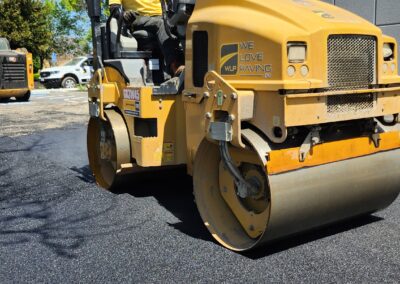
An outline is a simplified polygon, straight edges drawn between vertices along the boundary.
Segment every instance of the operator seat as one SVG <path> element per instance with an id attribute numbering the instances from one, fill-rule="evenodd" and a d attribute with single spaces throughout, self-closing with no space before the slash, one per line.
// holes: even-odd
<path id="1" fill-rule="evenodd" d="M 128 37 L 123 35 L 121 30 L 121 34 L 118 42 L 118 37 L 119 27 L 117 19 L 111 17 L 110 22 L 110 51 L 114 56 L 111 57 L 120 57 L 121 51 L 128 51 L 133 52 L 138 50 L 138 43 L 136 39 L 132 37 Z"/>
<path id="2" fill-rule="evenodd" d="M 109 57 L 115 59 L 119 58 L 134 59 L 147 59 L 151 57 L 152 51 L 155 46 L 155 36 L 147 31 L 143 30 L 136 31 L 131 35 L 126 27 L 123 22 L 123 18 L 116 19 L 114 15 L 110 15 L 106 25 L 106 31 L 108 35 L 109 41 L 108 45 Z"/>
<path id="3" fill-rule="evenodd" d="M 182 89 L 183 83 L 183 75 L 165 85 L 171 76 L 165 71 L 166 69 L 161 50 L 157 43 L 156 36 L 144 30 L 130 32 L 124 23 L 122 10 L 119 10 L 119 18 L 112 13 L 102 29 L 102 54 L 105 66 L 109 66 L 119 70 L 121 74 L 125 79 L 127 83 L 137 85 L 141 84 L 159 86 L 154 89 L 154 93 L 167 94 L 177 94 Z M 165 24 L 170 28 L 169 33 L 181 42 L 181 45 L 184 49 L 187 23 L 194 9 L 195 0 L 175 0 L 168 2 L 168 7 L 164 6 L 165 2 L 161 1 L 163 7 L 163 14 L 167 16 Z"/>

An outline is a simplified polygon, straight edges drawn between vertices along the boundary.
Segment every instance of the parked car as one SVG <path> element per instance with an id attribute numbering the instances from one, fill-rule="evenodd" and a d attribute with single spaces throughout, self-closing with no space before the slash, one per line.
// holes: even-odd
<path id="1" fill-rule="evenodd" d="M 71 60 L 63 65 L 55 67 L 47 68 L 41 70 L 40 75 L 40 82 L 47 88 L 75 88 L 79 84 L 84 84 L 88 83 L 92 75 L 93 69 L 93 57 L 76 57 Z"/>

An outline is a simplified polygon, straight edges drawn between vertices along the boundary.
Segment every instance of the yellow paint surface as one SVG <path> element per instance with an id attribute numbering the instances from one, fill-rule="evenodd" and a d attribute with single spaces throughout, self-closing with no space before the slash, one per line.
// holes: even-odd
<path id="1" fill-rule="evenodd" d="M 316 166 L 344 160 L 373 154 L 384 151 L 387 151 L 400 148 L 400 132 L 395 131 L 382 134 L 381 135 L 380 147 L 376 148 L 372 140 L 368 137 L 364 137 L 325 143 L 313 147 L 311 152 L 307 156 L 305 162 L 300 162 L 299 157 L 300 148 L 294 148 L 272 151 L 269 156 L 269 161 L 266 166 L 266 170 L 269 175 L 277 174 L 303 168 Z"/>

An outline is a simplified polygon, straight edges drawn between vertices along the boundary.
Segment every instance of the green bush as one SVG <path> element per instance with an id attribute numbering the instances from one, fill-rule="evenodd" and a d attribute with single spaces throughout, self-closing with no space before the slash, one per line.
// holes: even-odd
<path id="1" fill-rule="evenodd" d="M 34 56 L 33 59 L 33 65 L 35 74 L 36 76 L 36 72 L 38 72 L 40 68 L 40 58 L 38 56 Z M 35 78 L 36 80 L 36 77 Z"/>
<path id="2" fill-rule="evenodd" d="M 34 81 L 38 81 L 40 76 L 40 73 L 38 72 L 36 73 L 34 73 Z"/>

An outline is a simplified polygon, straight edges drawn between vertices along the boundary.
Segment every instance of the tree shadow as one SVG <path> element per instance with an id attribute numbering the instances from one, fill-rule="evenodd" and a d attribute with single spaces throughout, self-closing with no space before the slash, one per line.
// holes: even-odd
<path id="1" fill-rule="evenodd" d="M 77 210 L 72 210 L 69 206 L 79 192 L 88 189 L 85 183 L 77 187 L 76 183 L 82 182 L 75 177 L 71 176 L 66 169 L 48 161 L 41 161 L 39 166 L 30 167 L 41 159 L 37 154 L 29 152 L 33 147 L 37 146 L 40 140 L 34 141 L 28 145 L 21 145 L 13 139 L 6 139 L 0 136 L 0 143 L 7 142 L 1 149 L 0 154 L 0 200 L 0 248 L 13 247 L 23 245 L 27 250 L 34 244 L 38 243 L 47 248 L 58 256 L 68 258 L 77 258 L 80 250 L 88 241 L 103 236 L 115 234 L 142 226 L 145 221 L 133 226 L 127 226 L 124 216 L 118 217 L 112 212 L 119 209 L 117 195 L 106 199 L 101 208 L 88 209 L 82 204 L 77 203 Z M 106 217 L 113 214 L 113 218 Z"/>
<path id="2" fill-rule="evenodd" d="M 119 233 L 143 225 L 128 226 L 124 225 L 125 221 L 117 218 L 107 218 L 106 216 L 112 214 L 112 210 L 118 210 L 117 197 L 113 196 L 102 209 L 95 209 L 89 210 L 79 207 L 78 211 L 65 210 L 72 195 L 77 194 L 76 189 L 69 187 L 64 184 L 58 185 L 50 185 L 50 190 L 43 190 L 43 188 L 35 186 L 18 186 L 11 182 L 1 185 L 2 189 L 0 192 L 0 247 L 20 245 L 28 245 L 37 242 L 46 247 L 59 256 L 69 258 L 76 258 L 80 249 L 85 243 L 94 238 L 107 235 Z M 58 214 L 57 209 L 62 207 L 66 214 Z M 34 178 L 27 176 L 25 179 Z"/>
<path id="3" fill-rule="evenodd" d="M 71 170 L 77 174 L 76 177 L 77 177 L 81 180 L 86 183 L 93 184 L 95 183 L 95 179 L 89 165 L 86 165 L 86 166 L 79 168 L 74 166 L 69 169 Z"/>
<path id="4" fill-rule="evenodd" d="M 43 137 L 41 136 L 35 137 L 35 139 L 31 141 L 28 145 L 23 143 L 22 143 L 16 139 L 9 137 L 4 136 L 0 136 L 0 154 L 8 153 L 25 152 L 32 152 L 35 148 L 45 146 L 49 145 L 48 144 L 44 144 L 42 143 Z"/>
<path id="5" fill-rule="evenodd" d="M 38 242 L 49 249 L 57 255 L 68 258 L 76 258 L 78 249 L 87 241 L 92 238 L 125 230 L 130 228 L 123 228 L 119 223 L 114 223 L 99 225 L 95 231 L 88 231 L 87 224 L 103 215 L 107 214 L 115 208 L 114 202 L 104 209 L 96 212 L 85 211 L 78 214 L 73 214 L 65 216 L 61 218 L 57 217 L 54 211 L 55 202 L 39 201 L 22 201 L 18 202 L 12 202 L 1 208 L 2 213 L 0 217 L 0 246 L 12 246 L 24 244 L 28 245 L 32 242 Z"/>

